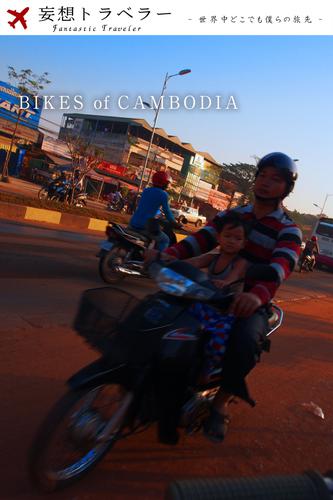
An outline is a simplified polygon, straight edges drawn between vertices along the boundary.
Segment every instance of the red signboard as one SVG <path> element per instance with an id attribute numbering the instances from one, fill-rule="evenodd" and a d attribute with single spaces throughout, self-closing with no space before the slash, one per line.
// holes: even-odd
<path id="1" fill-rule="evenodd" d="M 121 165 L 115 164 L 109 162 L 103 161 L 96 167 L 98 170 L 102 170 L 110 174 L 117 175 L 124 177 L 126 177 L 126 174 L 127 168 Z"/>

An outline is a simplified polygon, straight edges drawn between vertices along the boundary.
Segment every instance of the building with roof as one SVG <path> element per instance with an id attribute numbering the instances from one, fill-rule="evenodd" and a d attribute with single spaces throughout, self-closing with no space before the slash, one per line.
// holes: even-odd
<path id="1" fill-rule="evenodd" d="M 122 172 L 121 177 L 138 183 L 141 176 L 153 130 L 145 119 L 75 113 L 64 113 L 58 138 L 64 142 L 69 137 L 79 137 L 86 140 L 97 148 L 103 151 L 103 163 L 98 170 L 99 175 L 102 170 L 112 176 L 117 177 L 116 172 Z M 214 159 L 212 155 L 207 152 L 198 152 L 191 143 L 182 141 L 178 136 L 168 134 L 163 128 L 156 128 L 144 180 L 148 181 L 154 172 L 160 170 L 168 170 L 173 178 L 173 190 L 179 193 L 179 195 L 190 199 L 196 198 L 206 201 L 213 199 L 218 209 L 225 206 L 225 196 L 217 191 L 222 171 L 222 165 Z"/>
<path id="2" fill-rule="evenodd" d="M 127 168 L 129 173 L 139 173 L 143 166 L 152 132 L 152 127 L 143 119 L 73 113 L 65 113 L 63 118 L 59 134 L 59 139 L 63 140 L 69 135 L 79 136 L 86 139 L 97 147 L 102 149 L 104 161 L 123 166 Z M 183 142 L 177 136 L 169 135 L 163 128 L 156 128 L 149 161 L 148 170 L 168 169 L 173 177 L 178 179 L 179 174 L 184 178 L 191 163 L 191 158 L 196 155 L 202 155 L 203 159 L 202 168 L 202 178 L 206 176 L 205 172 L 214 171 L 214 184 L 217 184 L 222 167 L 209 153 L 200 153 L 189 143 Z"/>

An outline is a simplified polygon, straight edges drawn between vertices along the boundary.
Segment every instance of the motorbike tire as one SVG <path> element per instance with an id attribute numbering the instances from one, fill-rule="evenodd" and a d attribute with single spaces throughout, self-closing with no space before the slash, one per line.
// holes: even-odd
<path id="1" fill-rule="evenodd" d="M 48 190 L 44 187 L 42 187 L 38 192 L 38 198 L 39 200 L 43 200 L 48 199 L 49 195 L 48 194 Z"/>
<path id="2" fill-rule="evenodd" d="M 301 265 L 300 268 L 300 272 L 304 271 L 309 272 L 311 272 L 311 264 L 306 260 L 304 260 Z"/>
<path id="3" fill-rule="evenodd" d="M 81 208 L 85 208 L 87 205 L 86 201 L 85 200 L 81 200 L 79 201 L 73 203 L 75 203 L 75 207 Z"/>
<path id="4" fill-rule="evenodd" d="M 125 275 L 115 271 L 112 271 L 111 265 L 112 261 L 115 257 L 115 254 L 122 248 L 118 246 L 114 246 L 110 251 L 104 254 L 100 257 L 99 264 L 99 273 L 102 280 L 108 284 L 118 284 L 125 279 Z"/>
<path id="5" fill-rule="evenodd" d="M 67 416 L 71 416 L 71 424 L 79 412 L 70 415 L 70 412 L 74 410 L 75 405 L 97 387 L 91 387 L 75 391 L 69 391 L 61 397 L 50 411 L 42 423 L 29 451 L 28 463 L 30 479 L 35 489 L 41 492 L 49 493 L 65 487 L 78 480 L 96 466 L 110 449 L 116 442 L 118 438 L 117 434 L 122 428 L 131 400 L 124 398 L 119 404 L 118 412 L 122 412 L 119 420 L 112 436 L 108 440 L 95 443 L 91 449 L 87 452 L 81 451 L 86 454 L 72 465 L 68 466 L 64 469 L 56 470 L 52 469 L 53 464 L 48 465 L 45 456 L 51 445 L 52 447 L 52 439 Z M 70 437 L 70 430 L 67 426 L 65 436 L 65 441 L 71 442 Z M 76 449 L 81 450 L 76 444 Z"/>

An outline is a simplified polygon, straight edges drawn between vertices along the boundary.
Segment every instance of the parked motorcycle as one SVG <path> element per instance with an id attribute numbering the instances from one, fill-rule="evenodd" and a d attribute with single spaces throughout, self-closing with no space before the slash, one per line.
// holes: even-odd
<path id="1" fill-rule="evenodd" d="M 72 199 L 72 189 L 70 183 L 63 181 L 57 180 L 52 182 L 46 187 L 42 187 L 38 193 L 38 198 L 42 200 L 45 199 L 49 199 L 55 201 L 71 203 Z M 87 204 L 87 193 L 81 191 L 77 189 L 75 189 L 74 197 L 73 201 L 73 205 L 77 207 L 85 207 Z"/>
<path id="2" fill-rule="evenodd" d="M 59 180 L 52 180 L 45 188 L 45 186 L 40 189 L 38 193 L 38 197 L 40 200 L 47 199 L 54 200 L 58 200 L 61 195 L 59 193 L 63 193 L 64 189 L 65 181 Z"/>
<path id="3" fill-rule="evenodd" d="M 68 380 L 69 390 L 52 408 L 39 429 L 31 447 L 29 458 L 30 477 L 37 488 L 43 491 L 53 491 L 80 478 L 94 467 L 119 440 L 141 431 L 158 421 L 159 431 L 165 418 L 169 418 L 169 410 L 181 427 L 189 434 L 199 431 L 219 384 L 215 382 L 201 387 L 197 383 L 203 364 L 205 339 L 199 322 L 188 311 L 189 304 L 195 301 L 207 302 L 223 311 L 233 300 L 232 288 L 218 289 L 208 279 L 206 274 L 183 261 L 174 261 L 166 265 L 159 261 L 150 265 L 150 273 L 161 290 L 140 301 L 128 292 L 109 287 L 88 290 L 83 293 L 74 326 L 78 333 L 93 347 L 102 353 L 102 357 L 82 369 Z M 270 266 L 255 266 L 247 272 L 249 279 L 270 279 Z M 283 314 L 280 308 L 274 305 L 267 338 L 281 325 Z M 168 399 L 168 389 L 171 403 L 170 407 L 164 405 Z"/>
<path id="4" fill-rule="evenodd" d="M 143 270 L 144 254 L 147 249 L 155 247 L 155 242 L 153 238 L 153 234 L 157 227 L 152 227 L 152 232 L 147 232 L 146 236 L 131 229 L 122 227 L 121 225 L 114 223 L 109 223 L 106 229 L 106 234 L 108 239 L 103 241 L 98 255 L 99 259 L 99 274 L 104 281 L 109 284 L 115 284 L 120 282 L 127 276 L 136 276 L 147 277 L 147 273 Z M 171 224 L 163 219 L 154 219 L 152 223 L 160 225 L 163 232 L 167 234 L 170 240 L 170 245 L 176 244 L 177 240 Z"/>
<path id="5" fill-rule="evenodd" d="M 122 199 L 120 199 L 114 202 L 111 202 L 107 204 L 107 208 L 108 210 L 117 212 L 126 211 L 125 208 L 125 201 Z"/>

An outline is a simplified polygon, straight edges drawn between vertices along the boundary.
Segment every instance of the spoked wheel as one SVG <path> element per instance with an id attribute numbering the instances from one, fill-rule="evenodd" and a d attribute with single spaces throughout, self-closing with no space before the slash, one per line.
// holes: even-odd
<path id="1" fill-rule="evenodd" d="M 50 198 L 51 202 L 52 201 L 60 202 L 61 201 L 57 195 L 52 195 Z"/>
<path id="2" fill-rule="evenodd" d="M 42 187 L 38 192 L 38 198 L 41 200 L 47 199 L 48 197 L 48 190 L 44 187 Z"/>
<path id="3" fill-rule="evenodd" d="M 86 200 L 77 200 L 79 201 L 75 201 L 75 204 L 74 202 L 75 207 L 82 208 L 86 207 L 87 205 L 85 201 Z"/>
<path id="4" fill-rule="evenodd" d="M 117 440 L 133 396 L 116 383 L 73 392 L 69 392 L 62 397 L 51 410 L 42 424 L 32 445 L 29 456 L 29 472 L 33 484 L 39 491 L 50 492 L 68 485 L 88 472 L 98 463 Z"/>
<path id="5" fill-rule="evenodd" d="M 106 283 L 111 284 L 115 284 L 121 282 L 126 276 L 115 269 L 116 266 L 122 264 L 126 253 L 126 250 L 118 246 L 114 246 L 109 252 L 105 254 L 100 258 L 99 265 L 99 273 L 101 277 Z"/>

